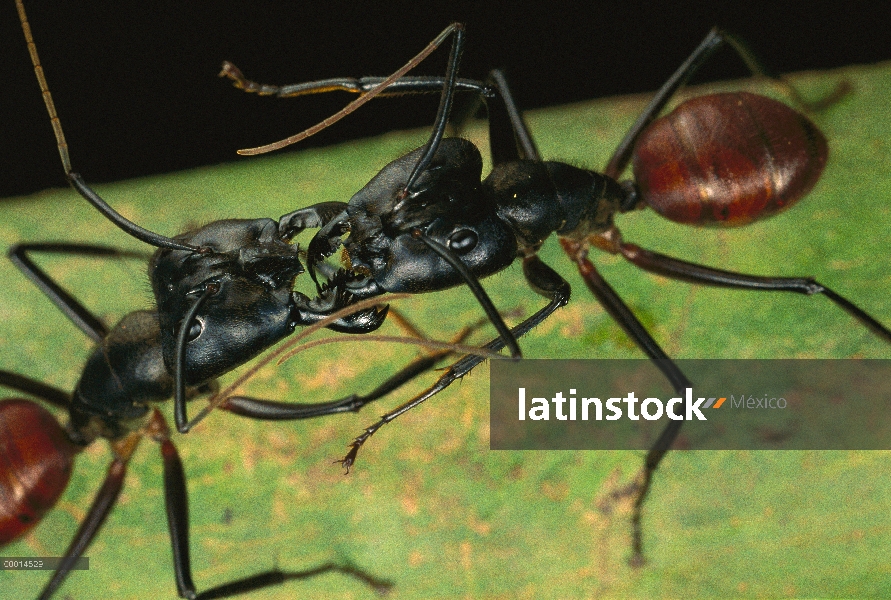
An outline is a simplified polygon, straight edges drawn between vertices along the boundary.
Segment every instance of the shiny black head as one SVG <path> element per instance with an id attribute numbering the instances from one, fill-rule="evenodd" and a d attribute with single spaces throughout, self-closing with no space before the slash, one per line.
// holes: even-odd
<path id="1" fill-rule="evenodd" d="M 278 224 L 270 219 L 217 221 L 175 239 L 211 250 L 203 253 L 163 249 L 156 252 L 150 264 L 150 276 L 158 309 L 164 360 L 169 369 L 174 363 L 176 336 L 184 318 L 199 296 L 209 287 L 213 290 L 191 322 L 187 336 L 186 357 L 187 384 L 193 385 L 212 379 L 243 363 L 293 332 L 296 325 L 292 290 L 296 277 L 304 271 L 298 256 L 298 247 L 282 240 L 278 232 Z"/>
<path id="2" fill-rule="evenodd" d="M 350 235 L 342 242 L 354 271 L 368 275 L 385 291 L 415 293 L 439 290 L 462 284 L 465 280 L 452 266 L 418 237 L 418 232 L 447 248 L 477 277 L 481 278 L 501 270 L 515 260 L 517 249 L 515 236 L 497 216 L 493 199 L 483 192 L 481 181 L 482 161 L 479 151 L 471 142 L 458 138 L 449 138 L 442 141 L 429 165 L 419 176 L 409 193 L 404 193 L 406 181 L 422 153 L 420 148 L 388 164 L 364 188 L 354 195 L 339 220 L 322 229 L 310 245 L 310 261 L 321 259 L 312 252 L 315 247 L 324 249 L 325 256 L 338 246 L 330 238 L 348 231 Z"/>

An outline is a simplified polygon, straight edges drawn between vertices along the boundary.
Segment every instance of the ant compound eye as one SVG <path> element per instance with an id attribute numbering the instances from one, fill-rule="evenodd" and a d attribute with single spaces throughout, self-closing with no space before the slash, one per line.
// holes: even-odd
<path id="1" fill-rule="evenodd" d="M 452 250 L 459 253 L 465 253 L 476 247 L 478 240 L 477 234 L 471 230 L 460 230 L 450 235 L 448 242 L 448 247 Z"/>
<path id="2" fill-rule="evenodd" d="M 189 328 L 186 338 L 187 343 L 191 342 L 198 338 L 202 334 L 204 327 L 204 321 L 200 317 L 196 317 L 192 322 Z M 180 327 L 182 326 L 182 322 L 180 322 Z"/>
<path id="3" fill-rule="evenodd" d="M 187 341 L 190 342 L 194 340 L 200 336 L 203 331 L 203 323 L 202 323 L 196 319 L 192 324 L 189 330 L 187 337 Z"/>

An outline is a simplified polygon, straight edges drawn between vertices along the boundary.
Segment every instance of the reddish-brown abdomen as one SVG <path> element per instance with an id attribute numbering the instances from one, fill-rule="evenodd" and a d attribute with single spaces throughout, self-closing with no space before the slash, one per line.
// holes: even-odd
<path id="1" fill-rule="evenodd" d="M 72 470 L 74 456 L 78 449 L 71 444 L 64 430 L 50 412 L 35 403 L 27 400 L 12 399 L 0 401 L 0 546 L 21 536 L 38 523 L 45 513 L 53 507 L 67 486 Z"/>
<path id="2" fill-rule="evenodd" d="M 698 97 L 683 103 L 671 113 L 655 121 L 641 136 L 636 146 L 633 163 L 636 183 L 646 203 L 665 217 L 677 222 L 705 225 L 743 225 L 786 209 L 808 193 L 819 179 L 826 162 L 828 152 L 826 138 L 809 119 L 784 104 L 762 96 L 741 92 Z"/>

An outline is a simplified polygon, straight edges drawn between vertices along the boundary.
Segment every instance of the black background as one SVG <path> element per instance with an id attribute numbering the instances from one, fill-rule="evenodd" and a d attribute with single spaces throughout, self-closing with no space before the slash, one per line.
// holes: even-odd
<path id="1" fill-rule="evenodd" d="M 766 64 L 781 72 L 824 68 L 891 59 L 890 12 L 883 3 L 815 2 L 606 3 L 516 2 L 311 3 L 241 0 L 225 2 L 163 2 L 157 3 L 31 2 L 26 6 L 43 64 L 66 132 L 76 170 L 95 183 L 236 160 L 235 148 L 267 143 L 297 132 L 337 110 L 353 97 L 341 94 L 283 100 L 258 98 L 239 92 L 215 76 L 223 59 L 233 60 L 252 79 L 270 83 L 289 83 L 336 76 L 386 75 L 402 65 L 453 20 L 467 23 L 468 42 L 460 70 L 463 76 L 482 78 L 493 66 L 506 69 L 521 107 L 534 108 L 611 95 L 655 90 L 701 40 L 711 25 L 718 24 L 744 37 Z M 0 12 L 0 53 L 4 67 L 0 109 L 0 198 L 65 184 L 55 145 L 29 61 L 12 0 L 4 0 Z M 306 147 L 408 127 L 430 125 L 437 99 L 376 100 L 345 120 L 299 146 Z M 744 76 L 747 69 L 726 50 L 695 81 Z M 442 74 L 447 50 L 440 50 L 415 72 Z"/>

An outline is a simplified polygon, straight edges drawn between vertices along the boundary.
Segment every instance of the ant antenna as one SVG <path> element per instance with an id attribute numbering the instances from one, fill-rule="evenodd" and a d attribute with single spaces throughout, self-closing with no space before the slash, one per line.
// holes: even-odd
<path id="1" fill-rule="evenodd" d="M 313 135 L 335 123 L 378 95 L 421 62 L 443 43 L 447 37 L 454 32 L 462 32 L 464 27 L 462 23 L 453 23 L 444 30 L 419 53 L 403 66 L 372 89 L 350 103 L 340 111 L 302 132 L 288 138 L 266 145 L 258 147 L 238 150 L 237 153 L 241 155 L 255 155 L 269 152 L 280 149 L 303 140 Z"/>
<path id="2" fill-rule="evenodd" d="M 203 253 L 208 253 L 208 249 L 178 242 L 172 239 L 145 229 L 128 220 L 110 206 L 84 182 L 81 176 L 73 171 L 67 145 L 59 118 L 40 62 L 22 0 L 15 0 L 22 28 L 37 80 L 50 118 L 63 168 L 70 184 L 78 193 L 114 224 L 133 237 L 155 247 Z"/>

